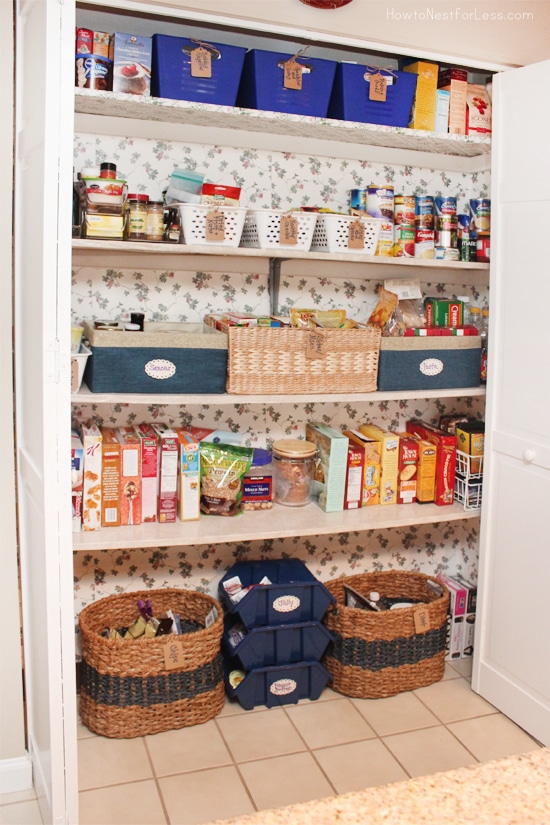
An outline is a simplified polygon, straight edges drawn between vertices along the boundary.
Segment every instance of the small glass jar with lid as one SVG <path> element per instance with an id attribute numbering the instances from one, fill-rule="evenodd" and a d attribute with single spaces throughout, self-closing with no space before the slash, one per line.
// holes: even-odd
<path id="1" fill-rule="evenodd" d="M 149 201 L 147 205 L 146 232 L 146 241 L 159 242 L 163 240 L 165 227 L 164 224 L 164 204 L 160 201 Z"/>
<path id="2" fill-rule="evenodd" d="M 144 194 L 129 194 L 127 199 L 126 206 L 127 213 L 126 222 L 126 236 L 127 240 L 146 240 L 147 205 L 149 200 L 149 196 Z"/>
<path id="3" fill-rule="evenodd" d="M 300 439 L 282 439 L 273 443 L 274 498 L 276 502 L 288 506 L 304 506 L 311 501 L 313 488 L 313 484 L 317 462 L 317 448 L 314 443 Z"/>

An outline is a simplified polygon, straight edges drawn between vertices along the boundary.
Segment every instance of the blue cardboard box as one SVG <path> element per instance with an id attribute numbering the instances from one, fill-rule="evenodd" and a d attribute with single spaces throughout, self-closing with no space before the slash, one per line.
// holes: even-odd
<path id="1" fill-rule="evenodd" d="M 477 336 L 424 336 L 422 337 L 386 337 L 381 339 L 378 374 L 378 390 L 383 391 L 477 387 L 480 383 L 480 367 L 481 339 Z"/>
<path id="2" fill-rule="evenodd" d="M 328 112 L 328 117 L 342 120 L 400 127 L 408 127 L 411 110 L 414 100 L 418 75 L 399 71 L 379 71 L 387 80 L 386 101 L 370 100 L 369 96 L 370 82 L 373 73 L 363 65 L 348 63 L 339 63 L 336 71 L 333 89 Z"/>

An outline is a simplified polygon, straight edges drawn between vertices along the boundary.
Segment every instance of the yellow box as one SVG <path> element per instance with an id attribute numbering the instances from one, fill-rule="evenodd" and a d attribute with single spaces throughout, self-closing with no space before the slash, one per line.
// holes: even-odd
<path id="1" fill-rule="evenodd" d="M 435 64 L 422 61 L 418 61 L 404 66 L 404 71 L 417 74 L 417 81 L 416 92 L 409 127 L 422 130 L 434 131 L 435 127 L 436 103 L 439 66 Z"/>
<path id="2" fill-rule="evenodd" d="M 366 424 L 359 427 L 359 431 L 373 440 L 380 442 L 381 448 L 381 455 L 380 460 L 381 468 L 380 491 L 380 505 L 397 504 L 399 444 L 399 436 L 376 425 L 372 424 Z"/>
<path id="3" fill-rule="evenodd" d="M 416 497 L 418 503 L 426 503 L 433 502 L 435 498 L 435 481 L 437 461 L 437 446 L 431 442 L 418 438 L 410 433 L 405 433 L 409 437 L 413 437 L 417 439 L 419 453 L 418 458 L 417 481 L 417 492 Z"/>
<path id="4" fill-rule="evenodd" d="M 381 446 L 379 442 L 355 430 L 344 430 L 343 432 L 353 444 L 362 447 L 364 455 L 364 463 L 362 497 L 362 506 L 368 506 L 375 505 L 380 503 L 380 466 Z"/>
<path id="5" fill-rule="evenodd" d="M 457 424 L 456 429 L 457 445 L 457 449 L 473 457 L 477 457 L 477 460 L 473 458 L 470 463 L 470 472 L 476 474 L 482 472 L 482 462 L 480 458 L 484 453 L 484 426 L 483 422 L 466 422 Z"/>

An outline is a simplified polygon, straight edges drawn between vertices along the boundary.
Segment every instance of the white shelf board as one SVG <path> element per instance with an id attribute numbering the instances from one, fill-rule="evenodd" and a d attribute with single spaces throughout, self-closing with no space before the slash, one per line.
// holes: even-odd
<path id="1" fill-rule="evenodd" d="M 216 516 L 205 516 L 198 520 L 183 523 L 179 521 L 172 524 L 144 524 L 132 526 L 104 528 L 98 531 L 73 534 L 73 551 L 87 551 L 118 548 L 123 549 L 234 542 L 279 538 L 358 532 L 408 526 L 416 524 L 432 524 L 480 517 L 480 510 L 466 510 L 459 504 L 441 507 L 433 504 L 412 504 L 364 507 L 360 510 L 326 513 L 313 503 L 304 507 L 292 508 L 275 505 L 271 510 L 263 512 L 246 512 L 230 519 Z"/>
<path id="2" fill-rule="evenodd" d="M 71 394 L 72 404 L 82 405 L 113 404 L 119 405 L 130 404 L 151 406 L 176 405 L 194 406 L 211 405 L 223 406 L 261 405 L 270 405 L 312 403 L 358 403 L 423 399 L 482 397 L 486 394 L 485 386 L 455 389 L 393 391 L 364 393 L 306 394 L 287 395 L 265 394 L 252 395 L 248 394 L 199 394 L 195 395 L 173 394 L 117 393 L 92 393 L 84 383 L 79 391 Z"/>

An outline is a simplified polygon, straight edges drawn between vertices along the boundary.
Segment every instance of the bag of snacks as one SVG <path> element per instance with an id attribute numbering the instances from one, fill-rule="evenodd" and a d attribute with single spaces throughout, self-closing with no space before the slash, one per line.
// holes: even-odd
<path id="1" fill-rule="evenodd" d="M 228 444 L 201 442 L 200 449 L 200 509 L 202 513 L 226 516 L 233 516 L 241 512 L 241 508 L 243 481 L 244 476 L 252 464 L 253 449 L 233 444 Z"/>

